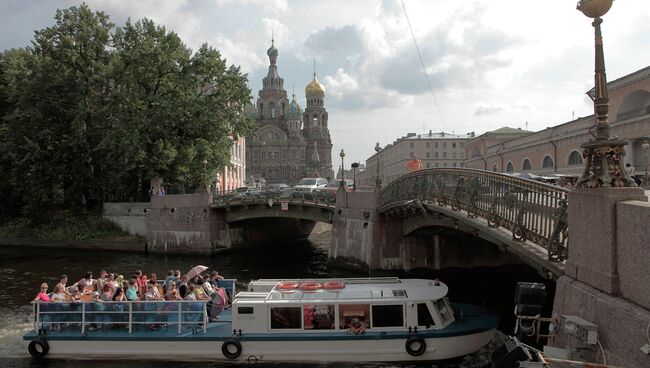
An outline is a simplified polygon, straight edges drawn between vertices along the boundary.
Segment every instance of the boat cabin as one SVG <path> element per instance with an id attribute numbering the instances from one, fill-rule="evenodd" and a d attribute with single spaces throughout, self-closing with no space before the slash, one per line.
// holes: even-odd
<path id="1" fill-rule="evenodd" d="M 348 332 L 361 325 L 367 331 L 400 331 L 411 328 L 423 330 L 432 329 L 443 329 L 454 321 L 454 313 L 446 297 L 448 290 L 446 285 L 438 281 L 418 279 L 401 280 L 397 278 L 348 278 L 335 281 L 331 279 L 317 280 L 296 280 L 264 279 L 250 282 L 248 291 L 237 293 L 232 304 L 232 326 L 234 330 L 250 333 L 296 332 L 315 331 Z"/>

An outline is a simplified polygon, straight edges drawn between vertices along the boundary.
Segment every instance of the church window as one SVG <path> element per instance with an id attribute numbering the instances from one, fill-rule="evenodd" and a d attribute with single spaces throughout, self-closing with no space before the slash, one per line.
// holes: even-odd
<path id="1" fill-rule="evenodd" d="M 526 172 L 531 170 L 532 166 L 529 160 L 528 159 L 524 159 L 522 166 L 522 171 Z"/>
<path id="2" fill-rule="evenodd" d="M 318 117 L 317 115 L 313 115 L 312 118 L 313 126 L 318 126 Z"/>
<path id="3" fill-rule="evenodd" d="M 271 118 L 275 118 L 275 105 L 272 101 L 270 104 L 269 102 L 269 106 L 271 117 Z"/>
<path id="4" fill-rule="evenodd" d="M 514 172 L 514 168 L 512 162 L 508 162 L 506 170 L 507 173 L 511 173 Z"/>

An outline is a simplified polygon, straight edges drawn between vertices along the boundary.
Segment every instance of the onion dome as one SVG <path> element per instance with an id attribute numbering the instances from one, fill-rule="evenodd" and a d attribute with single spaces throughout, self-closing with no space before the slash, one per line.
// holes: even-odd
<path id="1" fill-rule="evenodd" d="M 324 97 L 325 93 L 324 87 L 319 83 L 316 77 L 316 74 L 314 73 L 313 79 L 305 88 L 305 93 L 308 97 L 309 96 L 315 95 L 320 97 Z"/>
<path id="2" fill-rule="evenodd" d="M 292 100 L 290 103 L 287 114 L 288 119 L 294 120 L 295 119 L 300 119 L 301 115 L 302 115 L 302 111 L 299 105 L 296 101 L 295 99 L 295 95 L 294 95 Z"/>
<path id="3" fill-rule="evenodd" d="M 272 40 L 272 44 L 270 48 L 267 50 L 267 54 L 270 58 L 274 58 L 278 56 L 278 51 L 274 46 L 274 40 Z"/>

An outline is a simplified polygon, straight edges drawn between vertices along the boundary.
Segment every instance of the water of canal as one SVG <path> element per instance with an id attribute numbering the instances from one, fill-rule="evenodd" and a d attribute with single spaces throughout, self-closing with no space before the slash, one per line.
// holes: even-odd
<path id="1" fill-rule="evenodd" d="M 53 368 L 114 367 L 116 362 L 62 361 L 33 361 L 28 354 L 22 335 L 31 329 L 31 309 L 28 304 L 34 297 L 41 282 L 48 282 L 51 290 L 60 273 L 68 274 L 71 284 L 81 278 L 89 270 L 96 274 L 102 269 L 129 277 L 137 269 L 164 277 L 168 269 L 188 270 L 194 265 L 203 264 L 229 278 L 238 279 L 238 288 L 244 288 L 250 280 L 261 278 L 362 277 L 369 274 L 356 271 L 328 268 L 326 245 L 329 240 L 325 235 L 317 238 L 285 245 L 274 245 L 213 256 L 180 256 L 146 255 L 137 253 L 24 247 L 0 247 L 0 338 L 0 367 L 49 367 Z M 449 297 L 453 301 L 482 305 L 502 316 L 500 330 L 507 334 L 512 334 L 514 323 L 512 316 L 514 291 L 517 281 L 544 282 L 531 268 L 523 266 L 493 268 L 453 269 L 439 271 L 423 270 L 408 272 L 373 272 L 372 276 L 385 276 L 439 278 L 449 286 Z M 450 363 L 417 365 L 431 367 L 488 367 L 491 346 L 478 353 Z M 122 368 L 170 367 L 226 367 L 231 365 L 220 363 L 186 363 L 127 361 L 118 365 Z M 323 364 L 309 364 L 313 367 L 395 367 L 395 364 Z M 283 367 L 287 364 L 265 364 L 264 367 Z M 414 364 L 405 364 L 398 367 L 414 367 Z M 298 367 L 305 364 L 289 364 Z"/>

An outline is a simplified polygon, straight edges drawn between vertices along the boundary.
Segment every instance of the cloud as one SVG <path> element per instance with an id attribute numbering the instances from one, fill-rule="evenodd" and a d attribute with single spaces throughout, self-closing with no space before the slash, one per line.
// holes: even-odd
<path id="1" fill-rule="evenodd" d="M 504 106 L 498 104 L 494 102 L 480 102 L 474 112 L 474 116 L 490 115 L 493 114 L 501 112 L 505 110 Z"/>
<path id="2" fill-rule="evenodd" d="M 288 4 L 287 0 L 215 0 L 216 5 L 221 8 L 235 6 L 248 6 L 257 7 L 263 9 L 263 11 L 268 12 L 275 14 L 286 12 L 288 8 Z"/>

